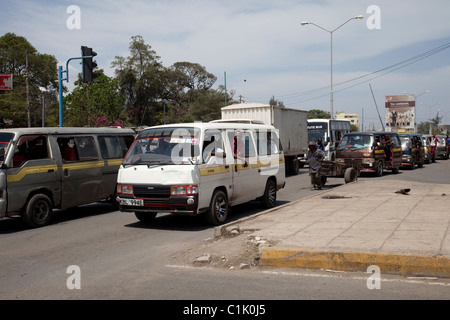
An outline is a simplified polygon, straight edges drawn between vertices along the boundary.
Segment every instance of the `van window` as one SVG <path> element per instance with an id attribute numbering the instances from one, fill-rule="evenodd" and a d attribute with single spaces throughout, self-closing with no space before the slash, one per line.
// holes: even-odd
<path id="1" fill-rule="evenodd" d="M 77 161 L 98 160 L 98 152 L 94 140 L 93 136 L 88 136 L 84 137 L 70 137 L 58 138 L 57 142 L 60 148 L 61 155 L 64 162 Z"/>
<path id="2" fill-rule="evenodd" d="M 256 133 L 256 139 L 258 154 L 261 156 L 269 155 L 278 153 L 280 149 L 278 146 L 279 143 L 276 134 L 272 132 L 268 131 L 259 131 L 259 129 Z"/>
<path id="3" fill-rule="evenodd" d="M 206 130 L 204 134 L 203 149 L 202 155 L 204 163 L 208 159 L 211 153 L 217 153 L 224 152 L 224 145 L 222 137 L 222 131 L 220 130 Z"/>
<path id="4" fill-rule="evenodd" d="M 130 146 L 134 140 L 132 136 L 99 136 L 98 141 L 100 146 L 102 158 L 105 159 L 124 158 Z"/>
<path id="5" fill-rule="evenodd" d="M 236 131 L 235 130 L 234 135 L 234 136 L 232 140 L 232 148 L 234 156 L 238 158 L 244 158 L 255 157 L 256 153 L 255 154 L 255 149 L 253 141 L 252 141 L 250 132 Z"/>
<path id="6" fill-rule="evenodd" d="M 47 136 L 43 135 L 25 135 L 20 138 L 17 144 L 13 158 L 13 167 L 19 167 L 25 162 L 29 160 L 45 159 L 50 157 L 49 156 L 47 144 Z"/>

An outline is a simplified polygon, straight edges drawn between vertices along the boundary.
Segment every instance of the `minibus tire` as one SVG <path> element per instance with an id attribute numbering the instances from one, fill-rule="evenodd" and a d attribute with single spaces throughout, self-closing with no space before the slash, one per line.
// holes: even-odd
<path id="1" fill-rule="evenodd" d="M 276 188 L 276 184 L 273 179 L 269 179 L 266 184 L 264 195 L 261 198 L 261 203 L 264 208 L 269 209 L 275 207 L 276 203 L 276 199 L 277 193 Z"/>
<path id="2" fill-rule="evenodd" d="M 41 227 L 48 224 L 51 220 L 53 207 L 50 199 L 47 195 L 43 194 L 34 194 L 28 201 L 24 209 L 22 216 L 23 221 L 29 226 L 34 228 Z"/>
<path id="3" fill-rule="evenodd" d="M 382 161 L 378 161 L 376 166 L 376 170 L 375 174 L 377 177 L 381 177 L 383 174 L 383 163 Z"/>
<path id="4" fill-rule="evenodd" d="M 208 211 L 207 210 L 206 217 L 208 222 L 213 225 L 221 225 L 226 221 L 228 213 L 229 207 L 228 203 L 228 199 L 225 193 L 220 190 L 216 190 L 213 194 Z"/>
<path id="5" fill-rule="evenodd" d="M 346 169 L 344 173 L 344 179 L 345 183 L 349 183 L 353 182 L 357 180 L 357 170 L 352 167 L 350 167 Z"/>
<path id="6" fill-rule="evenodd" d="M 135 212 L 135 215 L 138 220 L 143 223 L 146 224 L 152 223 L 155 220 L 157 213 L 155 213 L 149 212 L 151 213 L 145 212 Z"/>

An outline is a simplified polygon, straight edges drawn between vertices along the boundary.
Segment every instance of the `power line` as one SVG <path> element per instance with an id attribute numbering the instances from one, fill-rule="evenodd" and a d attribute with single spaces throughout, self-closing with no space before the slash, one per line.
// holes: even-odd
<path id="1" fill-rule="evenodd" d="M 409 58 L 402 61 L 367 74 L 360 76 L 347 80 L 334 84 L 335 88 L 340 86 L 354 82 L 362 79 L 369 78 L 354 84 L 335 91 L 336 92 L 340 92 L 354 87 L 378 78 L 386 75 L 420 61 L 436 54 L 444 50 L 450 48 L 450 42 L 442 45 L 425 52 Z M 285 95 L 277 96 L 277 98 L 282 99 L 288 99 L 298 97 L 302 97 L 316 93 L 318 93 L 324 90 L 329 90 L 330 86 L 326 86 L 297 93 L 289 94 Z M 291 104 L 295 104 L 309 101 L 321 98 L 329 95 L 328 93 L 306 99 L 291 102 Z M 266 98 L 260 98 L 266 100 L 270 98 L 264 97 Z"/>

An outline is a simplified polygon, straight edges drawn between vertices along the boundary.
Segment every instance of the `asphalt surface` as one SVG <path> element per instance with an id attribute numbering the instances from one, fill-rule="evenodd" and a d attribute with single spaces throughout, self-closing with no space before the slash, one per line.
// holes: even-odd
<path id="1" fill-rule="evenodd" d="M 450 277 L 450 271 L 450 165 L 449 161 L 445 161 L 443 175 L 448 176 L 447 183 L 430 183 L 389 179 L 379 179 L 361 180 L 324 191 L 312 191 L 311 196 L 215 228 L 215 237 L 223 236 L 234 230 L 245 231 L 250 229 L 255 238 L 261 239 L 260 252 L 260 266 L 289 267 L 351 271 L 367 271 L 370 266 L 378 267 L 380 272 L 407 275 Z"/>

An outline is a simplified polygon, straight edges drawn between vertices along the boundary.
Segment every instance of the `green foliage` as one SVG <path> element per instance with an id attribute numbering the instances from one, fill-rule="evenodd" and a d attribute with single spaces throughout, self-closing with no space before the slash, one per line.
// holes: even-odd
<path id="1" fill-rule="evenodd" d="M 278 107 L 285 108 L 283 101 L 282 101 L 275 99 L 275 95 L 274 97 L 273 95 L 269 102 L 270 107 L 271 106 L 275 106 Z"/>
<path id="2" fill-rule="evenodd" d="M 322 110 L 316 109 L 312 109 L 307 112 L 307 118 L 310 119 L 331 119 L 330 113 Z"/>
<path id="3" fill-rule="evenodd" d="M 39 53 L 24 37 L 18 36 L 13 33 L 7 33 L 0 38 L 0 73 L 13 74 L 13 91 L 0 91 L 0 120 L 11 121 L 14 127 L 40 126 L 42 119 L 42 93 L 40 88 L 45 88 L 46 118 L 47 125 L 55 125 L 58 115 L 57 102 L 58 82 L 57 61 L 55 57 L 51 55 Z M 28 75 L 28 96 L 27 94 L 26 81 Z"/>
<path id="4" fill-rule="evenodd" d="M 115 78 L 111 78 L 103 74 L 103 70 L 95 71 L 99 76 L 91 83 L 86 84 L 81 82 L 81 77 L 75 82 L 76 86 L 72 92 L 64 99 L 65 103 L 65 122 L 67 126 L 81 127 L 86 126 L 93 127 L 98 126 L 123 125 L 127 123 L 127 116 L 123 109 L 124 97 L 120 91 L 119 84 L 119 80 Z"/>

